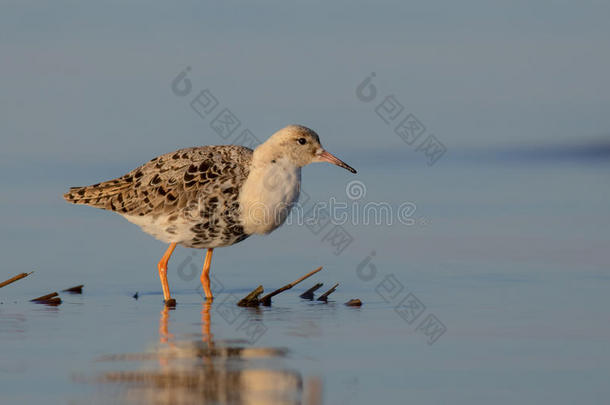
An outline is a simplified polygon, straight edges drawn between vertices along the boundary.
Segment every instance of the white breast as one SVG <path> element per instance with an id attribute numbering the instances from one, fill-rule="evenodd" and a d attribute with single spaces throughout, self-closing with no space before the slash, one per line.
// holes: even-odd
<path id="1" fill-rule="evenodd" d="M 240 192 L 241 218 L 245 233 L 267 234 L 279 227 L 286 219 L 292 206 L 299 196 L 301 173 L 300 168 L 293 165 L 286 160 L 282 159 L 260 167 L 253 167 Z"/>

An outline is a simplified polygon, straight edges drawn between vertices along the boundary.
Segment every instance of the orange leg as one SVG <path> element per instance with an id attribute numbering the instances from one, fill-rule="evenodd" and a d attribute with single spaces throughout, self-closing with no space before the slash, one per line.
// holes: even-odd
<path id="1" fill-rule="evenodd" d="M 212 258 L 213 248 L 208 248 L 207 251 L 201 276 L 201 283 L 205 293 L 207 299 L 213 299 L 212 293 L 210 287 L 210 283 L 209 274 L 211 263 Z"/>
<path id="2" fill-rule="evenodd" d="M 176 243 L 171 243 L 165 253 L 161 259 L 158 264 L 158 268 L 159 274 L 161 280 L 165 304 L 169 306 L 173 306 L 176 304 L 175 300 L 171 298 L 170 293 L 169 287 L 167 279 L 167 265 L 170 258 L 176 246 Z"/>

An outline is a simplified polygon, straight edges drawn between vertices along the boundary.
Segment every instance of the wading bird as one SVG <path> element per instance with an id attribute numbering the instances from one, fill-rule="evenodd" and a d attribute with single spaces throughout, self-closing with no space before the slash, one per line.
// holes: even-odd
<path id="1" fill-rule="evenodd" d="M 355 173 L 353 168 L 322 148 L 318 135 L 312 130 L 300 125 L 290 125 L 273 134 L 269 139 L 254 149 L 234 145 L 191 147 L 162 155 L 118 178 L 89 186 L 71 188 L 63 197 L 70 203 L 82 204 L 117 212 L 149 234 L 170 245 L 157 265 L 165 302 L 169 306 L 175 305 L 175 300 L 171 298 L 167 277 L 167 264 L 177 244 L 190 248 L 207 249 L 201 277 L 201 282 L 207 299 L 212 299 L 209 272 L 214 248 L 229 246 L 242 241 L 253 234 L 267 234 L 281 226 L 299 195 L 302 167 L 312 162 L 329 162 Z"/>

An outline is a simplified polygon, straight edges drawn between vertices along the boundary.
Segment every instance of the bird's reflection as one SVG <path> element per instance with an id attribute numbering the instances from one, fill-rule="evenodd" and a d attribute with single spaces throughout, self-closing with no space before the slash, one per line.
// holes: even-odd
<path id="1" fill-rule="evenodd" d="M 308 379 L 304 382 L 299 372 L 285 368 L 280 359 L 286 355 L 286 350 L 272 348 L 254 347 L 222 341 L 216 341 L 211 331 L 211 315 L 212 303 L 205 301 L 201 308 L 201 339 L 187 341 L 178 339 L 170 332 L 171 309 L 166 307 L 161 311 L 159 325 L 159 346 L 151 353 L 142 355 L 110 356 L 105 360 L 138 360 L 142 362 L 140 368 L 136 371 L 105 372 L 101 380 L 120 384 L 119 396 L 121 402 L 133 404 L 190 404 L 194 403 L 219 404 L 320 404 L 321 384 L 318 379 Z"/>

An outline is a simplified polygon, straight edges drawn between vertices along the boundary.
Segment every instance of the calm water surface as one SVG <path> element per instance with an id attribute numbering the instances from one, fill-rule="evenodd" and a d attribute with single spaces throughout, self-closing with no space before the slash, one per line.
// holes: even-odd
<path id="1" fill-rule="evenodd" d="M 89 172 L 67 181 L 64 173 L 47 173 L 32 190 L 31 184 L 9 184 L 10 194 L 1 204 L 4 227 L 2 279 L 22 271 L 37 270 L 32 276 L 0 290 L 0 390 L 3 403 L 231 403 L 235 404 L 506 403 L 605 403 L 610 393 L 610 319 L 608 315 L 610 284 L 608 165 L 598 161 L 442 162 L 433 167 L 402 167 L 397 163 L 363 165 L 357 178 L 321 166 L 306 169 L 303 186 L 316 202 L 335 197 L 346 202 L 345 185 L 356 178 L 367 187 L 360 203 L 384 201 L 395 207 L 408 200 L 416 204 L 414 225 L 344 224 L 354 241 L 337 256 L 331 243 L 304 226 L 288 225 L 267 238 L 256 237 L 230 249 L 217 250 L 211 272 L 216 278 L 216 298 L 212 304 L 204 303 L 198 291 L 197 273 L 203 258 L 180 248 L 170 263 L 170 285 L 179 305 L 174 311 L 163 308 L 155 265 L 164 247 L 118 217 L 102 211 L 65 205 L 58 197 L 66 182 L 96 182 Z M 300 285 L 276 297 L 271 307 L 237 308 L 232 302 L 260 284 L 271 291 L 320 265 L 326 269 Z M 84 295 L 61 294 L 64 303 L 56 308 L 30 303 L 27 299 L 84 282 Z M 340 285 L 328 304 L 301 299 L 298 294 L 316 282 L 324 282 L 324 289 L 339 281 Z M 361 308 L 345 307 L 343 302 L 358 297 L 365 303 Z M 425 320 L 439 322 L 431 330 Z"/>

